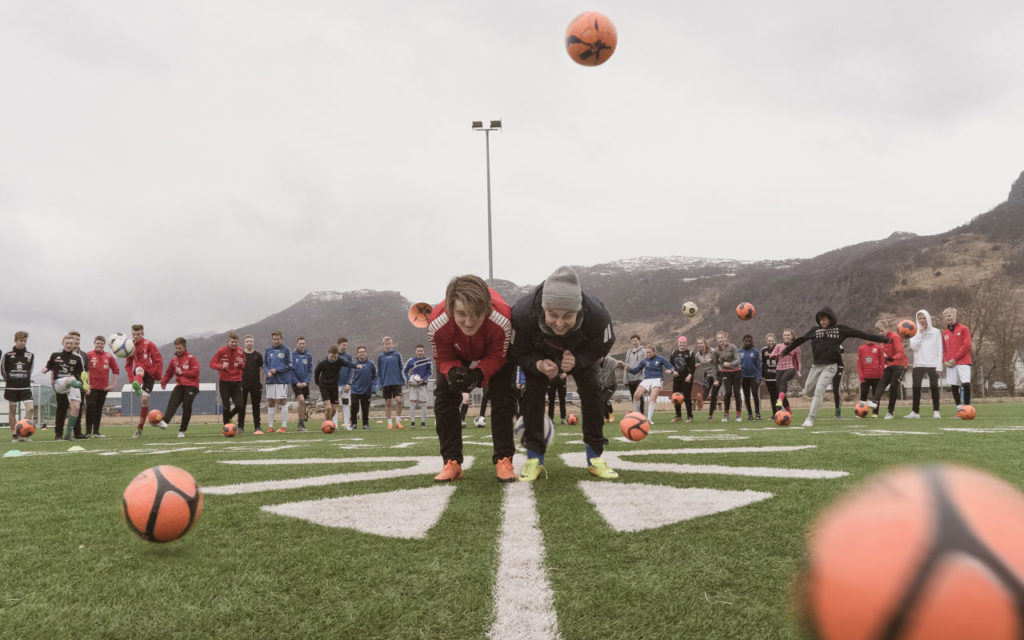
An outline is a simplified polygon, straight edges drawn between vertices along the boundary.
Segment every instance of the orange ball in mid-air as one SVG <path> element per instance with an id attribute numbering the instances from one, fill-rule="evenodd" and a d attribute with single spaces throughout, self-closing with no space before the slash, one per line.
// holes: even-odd
<path id="1" fill-rule="evenodd" d="M 155 542 L 168 542 L 180 538 L 191 528 L 201 514 L 203 503 L 203 497 L 193 476 L 181 468 L 169 464 L 147 469 L 135 477 L 124 491 L 122 503 L 122 514 L 132 531 L 145 540 Z"/>
<path id="2" fill-rule="evenodd" d="M 566 49 L 570 57 L 577 63 L 584 66 L 598 66 L 607 61 L 614 53 L 617 43 L 617 32 L 613 23 L 601 13 L 590 11 L 581 14 L 574 18 L 566 29 L 565 36 Z"/>

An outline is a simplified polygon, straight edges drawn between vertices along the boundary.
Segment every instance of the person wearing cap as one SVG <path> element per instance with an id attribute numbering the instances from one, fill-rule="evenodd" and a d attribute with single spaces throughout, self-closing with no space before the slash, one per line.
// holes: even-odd
<path id="1" fill-rule="evenodd" d="M 524 428 L 523 443 L 527 451 L 527 460 L 520 472 L 519 481 L 534 481 L 544 472 L 543 461 L 546 448 L 544 437 L 544 403 L 548 382 L 563 372 L 573 377 L 580 397 L 583 435 L 589 472 L 599 478 L 611 479 L 619 477 L 601 457 L 608 440 L 603 435 L 603 406 L 599 373 L 601 359 L 608 354 L 615 340 L 611 319 L 602 303 L 582 292 L 578 276 L 571 267 L 563 266 L 557 269 L 536 289 L 516 302 L 511 311 L 513 336 L 509 351 L 510 361 L 521 367 L 526 379 L 521 410 Z"/>
<path id="2" fill-rule="evenodd" d="M 689 349 L 686 336 L 680 336 L 677 341 L 677 349 L 670 354 L 669 361 L 673 369 L 673 394 L 682 393 L 684 399 L 683 404 L 675 403 L 675 416 L 671 422 L 680 422 L 682 418 L 682 409 L 685 404 L 687 416 L 686 422 L 692 422 L 693 416 L 692 394 L 693 376 L 696 366 L 693 352 Z"/>

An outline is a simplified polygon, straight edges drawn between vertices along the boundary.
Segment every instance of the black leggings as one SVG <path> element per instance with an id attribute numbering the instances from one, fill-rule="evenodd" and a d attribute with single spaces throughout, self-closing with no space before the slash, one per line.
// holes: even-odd
<path id="1" fill-rule="evenodd" d="M 778 386 L 775 378 L 769 379 L 764 380 L 770 399 L 770 407 L 772 410 L 773 415 L 774 413 L 778 398 Z"/>
<path id="2" fill-rule="evenodd" d="M 242 381 L 227 381 L 221 380 L 219 383 L 219 390 L 223 413 L 222 414 L 223 424 L 229 423 L 234 416 L 240 414 L 242 410 L 243 398 Z"/>
<path id="3" fill-rule="evenodd" d="M 757 416 L 760 416 L 759 381 L 755 378 L 751 378 L 745 377 L 741 379 L 741 384 L 746 410 L 749 417 L 752 413 L 752 404 Z"/>
<path id="4" fill-rule="evenodd" d="M 693 415 L 692 410 L 692 381 L 685 381 L 685 376 L 678 376 L 673 378 L 673 393 L 682 393 L 684 398 L 684 405 L 675 404 L 675 410 L 676 416 L 681 418 L 683 405 L 686 408 L 687 418 L 692 418 Z"/>
<path id="5" fill-rule="evenodd" d="M 776 398 L 782 396 L 782 407 L 789 411 L 790 407 L 788 397 L 782 395 L 783 394 L 788 394 L 788 384 L 797 376 L 797 369 L 781 369 L 777 371 L 777 381 L 776 379 L 777 393 Z"/>
<path id="6" fill-rule="evenodd" d="M 244 431 L 247 404 L 251 402 L 254 426 L 254 430 L 260 430 L 261 418 L 262 387 L 257 386 L 255 387 L 242 389 L 242 399 L 238 409 L 238 427 L 240 431 Z"/>
<path id="7" fill-rule="evenodd" d="M 882 396 L 887 386 L 889 389 L 889 394 L 888 413 L 893 414 L 899 389 L 906 370 L 906 367 L 894 365 L 885 367 L 882 377 L 875 390 L 873 401 L 876 405 L 880 403 Z M 877 405 L 873 411 L 876 415 L 879 413 Z"/>
<path id="8" fill-rule="evenodd" d="M 185 432 L 189 424 L 192 412 L 192 408 L 193 402 L 199 390 L 198 387 L 186 386 L 179 384 L 171 391 L 169 400 L 165 411 L 163 420 L 168 423 L 172 420 L 178 409 L 181 405 L 182 411 L 181 425 L 179 431 Z"/>
<path id="9" fill-rule="evenodd" d="M 352 406 L 351 411 L 351 423 L 353 427 L 357 424 L 360 411 L 362 411 L 363 415 L 362 425 L 369 426 L 370 398 L 372 394 L 359 394 L 351 393 Z"/>
<path id="10" fill-rule="evenodd" d="M 713 416 L 715 409 L 719 387 L 719 386 L 714 385 L 715 379 L 713 376 L 707 376 L 703 381 L 702 386 L 705 400 L 708 404 L 709 409 L 708 412 L 709 417 Z"/>
<path id="11" fill-rule="evenodd" d="M 860 383 L 860 401 L 865 401 L 869 398 L 874 398 L 875 392 L 880 381 L 880 379 L 866 379 Z"/>
<path id="12" fill-rule="evenodd" d="M 921 395 L 921 388 L 924 376 L 928 377 L 934 411 L 939 411 L 939 396 L 938 375 L 936 369 L 932 367 L 913 367 L 912 372 L 912 411 L 919 414 Z"/>
<path id="13" fill-rule="evenodd" d="M 90 400 L 86 408 L 86 434 L 98 434 L 103 409 L 108 391 L 97 389 L 92 389 L 89 395 Z"/>
<path id="14" fill-rule="evenodd" d="M 742 410 L 741 399 L 741 384 L 740 371 L 729 371 L 727 372 L 721 372 L 721 386 L 723 387 L 724 401 L 724 410 L 727 414 L 730 409 L 730 398 L 735 398 L 737 413 Z"/>

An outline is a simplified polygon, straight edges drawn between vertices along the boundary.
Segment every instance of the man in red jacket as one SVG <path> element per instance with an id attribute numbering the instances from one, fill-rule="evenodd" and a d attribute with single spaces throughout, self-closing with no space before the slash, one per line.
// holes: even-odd
<path id="1" fill-rule="evenodd" d="M 227 345 L 219 349 L 210 360 L 209 366 L 218 372 L 220 397 L 223 410 L 223 424 L 228 424 L 234 416 L 239 415 L 243 403 L 242 392 L 242 380 L 245 363 L 245 352 L 238 344 L 238 335 L 230 332 L 227 339 Z"/>
<path id="2" fill-rule="evenodd" d="M 510 306 L 477 275 L 464 275 L 452 279 L 447 287 L 444 301 L 433 308 L 427 330 L 438 372 L 434 394 L 436 425 L 444 467 L 434 479 L 438 481 L 452 481 L 461 478 L 463 457 L 460 411 L 463 395 L 476 387 L 488 387 L 492 411 L 491 429 L 493 450 L 492 462 L 499 482 L 514 482 L 517 478 L 511 461 L 515 451 L 513 436 L 514 402 L 512 392 L 514 367 L 507 361 L 507 351 L 511 336 Z"/>
<path id="3" fill-rule="evenodd" d="M 94 350 L 88 353 L 91 392 L 90 397 L 86 410 L 86 437 L 100 438 L 107 437 L 99 433 L 99 428 L 106 397 L 109 391 L 115 387 L 117 378 L 120 372 L 116 359 L 111 353 L 105 350 L 106 340 L 102 335 L 94 337 Z"/>
<path id="4" fill-rule="evenodd" d="M 884 349 L 881 344 L 873 342 L 866 342 L 859 346 L 857 353 L 857 369 L 860 382 L 860 401 L 865 401 L 873 398 L 884 369 Z"/>
<path id="5" fill-rule="evenodd" d="M 140 437 L 149 409 L 150 394 L 156 381 L 162 373 L 163 363 L 161 355 L 156 345 L 144 337 L 144 328 L 142 324 L 133 324 L 131 329 L 134 346 L 133 354 L 126 359 L 125 369 L 128 376 L 132 381 L 133 392 L 141 396 L 141 404 L 139 421 L 133 438 Z"/>
<path id="6" fill-rule="evenodd" d="M 883 359 L 885 364 L 881 379 L 875 390 L 874 397 L 866 403 L 873 408 L 872 417 L 877 419 L 882 395 L 888 386 L 890 392 L 887 412 L 884 419 L 893 419 L 895 406 L 904 375 L 909 365 L 901 337 L 896 333 L 890 330 L 889 324 L 884 320 L 879 320 L 875 326 L 877 331 L 885 333 L 891 342 L 883 345 Z"/>
<path id="7" fill-rule="evenodd" d="M 946 367 L 946 377 L 958 409 L 964 404 L 969 405 L 971 401 L 971 393 L 972 339 L 970 331 L 966 326 L 958 322 L 958 314 L 957 309 L 951 307 L 944 310 L 942 316 L 948 327 L 942 332 L 943 342 L 943 362 Z M 961 401 L 961 387 L 963 392 Z"/>
<path id="8" fill-rule="evenodd" d="M 179 407 L 182 406 L 182 422 L 177 437 L 184 438 L 191 416 L 193 402 L 199 391 L 200 366 L 198 360 L 186 350 L 187 344 L 185 338 L 179 337 L 174 340 L 175 355 L 170 361 L 160 382 L 161 388 L 165 389 L 172 376 L 176 378 L 176 387 L 172 390 L 162 421 L 157 425 L 165 429 L 168 425 L 168 421 L 172 420 Z"/>

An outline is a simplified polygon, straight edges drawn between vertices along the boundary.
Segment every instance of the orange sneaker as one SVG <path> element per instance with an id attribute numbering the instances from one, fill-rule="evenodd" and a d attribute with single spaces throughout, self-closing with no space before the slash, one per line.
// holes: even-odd
<path id="1" fill-rule="evenodd" d="M 462 469 L 460 464 L 454 460 L 448 460 L 439 474 L 434 477 L 434 481 L 439 481 L 446 482 L 461 479 L 462 475 Z"/>
<path id="2" fill-rule="evenodd" d="M 499 482 L 515 482 L 518 480 L 510 458 L 509 457 L 505 457 L 498 460 L 495 464 L 496 477 Z"/>
<path id="3" fill-rule="evenodd" d="M 393 425 L 389 423 L 387 426 L 387 430 L 391 430 L 393 429 Z"/>
<path id="4" fill-rule="evenodd" d="M 279 433 L 283 433 L 287 431 L 286 427 L 280 427 L 278 430 Z"/>
<path id="5" fill-rule="evenodd" d="M 404 426 L 400 420 L 398 421 L 396 421 L 395 427 L 398 429 L 404 429 Z"/>
<path id="6" fill-rule="evenodd" d="M 266 430 L 267 433 L 274 433 L 275 431 L 273 427 L 268 427 Z"/>

